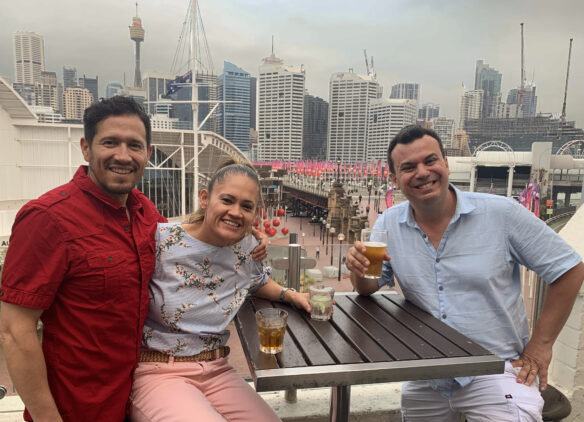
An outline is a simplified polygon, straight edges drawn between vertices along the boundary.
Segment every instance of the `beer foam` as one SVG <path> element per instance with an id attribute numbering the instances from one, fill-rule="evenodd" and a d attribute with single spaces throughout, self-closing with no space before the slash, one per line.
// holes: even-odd
<path id="1" fill-rule="evenodd" d="M 381 247 L 386 248 L 386 244 L 382 242 L 369 241 L 367 242 L 363 242 L 363 245 L 366 247 Z"/>

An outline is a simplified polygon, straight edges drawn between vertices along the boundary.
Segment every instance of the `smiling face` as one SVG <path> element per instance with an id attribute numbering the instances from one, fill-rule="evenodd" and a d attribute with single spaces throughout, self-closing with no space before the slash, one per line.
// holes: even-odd
<path id="1" fill-rule="evenodd" d="M 137 115 L 118 115 L 108 117 L 97 124 L 97 131 L 91 143 L 84 138 L 81 139 L 81 147 L 85 160 L 89 162 L 88 177 L 109 196 L 121 205 L 125 205 L 128 194 L 140 180 L 153 148 L 147 146 L 145 125 Z"/>
<path id="2" fill-rule="evenodd" d="M 396 171 L 390 175 L 391 179 L 408 199 L 415 210 L 417 206 L 426 206 L 438 201 L 442 201 L 447 198 L 449 185 L 449 169 L 447 159 L 442 154 L 437 140 L 428 135 L 406 144 L 397 144 L 391 154 Z"/>
<path id="3" fill-rule="evenodd" d="M 200 196 L 200 205 L 205 211 L 204 219 L 202 223 L 197 237 L 202 241 L 217 246 L 224 246 L 231 245 L 243 238 L 250 228 L 255 217 L 260 194 L 258 183 L 245 174 L 237 173 L 227 175 L 219 182 L 215 183 L 210 193 L 206 190 L 202 190 Z"/>

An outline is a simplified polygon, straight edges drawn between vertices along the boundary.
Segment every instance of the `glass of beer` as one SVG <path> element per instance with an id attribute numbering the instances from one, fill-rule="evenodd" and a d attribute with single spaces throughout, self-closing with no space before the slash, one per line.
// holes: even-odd
<path id="1" fill-rule="evenodd" d="M 309 291 L 311 310 L 311 319 L 315 320 L 324 321 L 331 319 L 333 308 L 333 299 L 335 291 L 333 287 L 312 285 L 309 287 Z"/>
<path id="2" fill-rule="evenodd" d="M 383 264 L 383 258 L 386 252 L 388 231 L 383 230 L 379 230 L 367 228 L 362 230 L 361 235 L 361 240 L 366 249 L 365 253 L 365 257 L 369 260 L 370 264 L 365 274 L 365 278 L 372 279 L 379 279 L 381 276 Z"/>
<path id="3" fill-rule="evenodd" d="M 264 308 L 266 309 L 261 309 L 256 312 L 256 317 L 260 347 L 260 351 L 269 354 L 276 354 L 281 352 L 283 348 L 283 341 L 286 328 L 288 313 L 283 310 L 275 308 Z"/>

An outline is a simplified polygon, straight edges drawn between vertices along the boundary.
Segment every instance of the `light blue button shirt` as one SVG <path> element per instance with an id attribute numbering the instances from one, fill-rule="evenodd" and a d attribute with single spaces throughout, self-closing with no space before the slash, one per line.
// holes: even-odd
<path id="1" fill-rule="evenodd" d="M 583 259 L 549 227 L 525 208 L 512 199 L 486 194 L 463 192 L 450 185 L 457 197 L 456 210 L 436 250 L 417 224 L 407 201 L 386 210 L 378 219 L 374 227 L 389 231 L 388 249 L 392 264 L 385 264 L 380 286 L 392 283 L 395 276 L 406 298 L 410 301 L 506 361 L 518 359 L 529 339 L 529 326 L 521 293 L 520 264 L 534 271 L 546 282 L 551 283 Z M 456 380 L 465 385 L 473 378 L 466 377 Z"/>

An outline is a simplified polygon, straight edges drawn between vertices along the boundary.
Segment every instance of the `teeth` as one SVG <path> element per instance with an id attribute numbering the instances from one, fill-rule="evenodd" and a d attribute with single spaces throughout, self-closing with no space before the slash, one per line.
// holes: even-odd
<path id="1" fill-rule="evenodd" d="M 131 173 L 131 170 L 127 169 L 116 169 L 112 168 L 111 171 L 120 174 L 127 174 Z"/>
<path id="2" fill-rule="evenodd" d="M 424 185 L 419 186 L 420 189 L 424 189 L 430 187 L 433 183 L 434 182 L 430 182 Z"/>
<path id="3" fill-rule="evenodd" d="M 239 227 L 239 224 L 226 220 L 224 220 L 224 224 L 225 223 L 231 226 L 235 227 Z"/>

